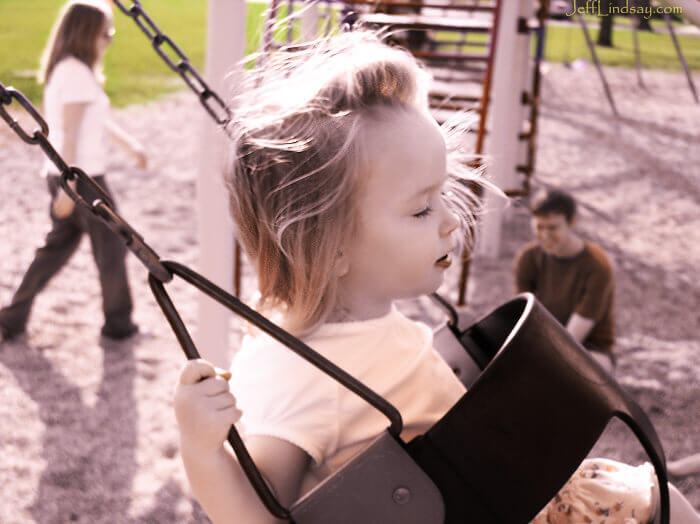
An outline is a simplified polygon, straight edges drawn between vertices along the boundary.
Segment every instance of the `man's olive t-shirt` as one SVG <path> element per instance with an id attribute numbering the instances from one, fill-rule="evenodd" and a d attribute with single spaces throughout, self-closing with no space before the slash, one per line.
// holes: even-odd
<path id="1" fill-rule="evenodd" d="M 518 292 L 532 292 L 538 300 L 565 326 L 573 312 L 594 321 L 594 326 L 582 344 L 590 349 L 611 352 L 615 341 L 615 332 L 613 307 L 614 291 L 614 274 L 611 262 L 601 247 L 589 241 L 584 241 L 584 249 L 578 254 L 569 258 L 559 258 L 545 253 L 537 242 L 529 244 L 520 251 L 515 260 L 515 279 Z"/>

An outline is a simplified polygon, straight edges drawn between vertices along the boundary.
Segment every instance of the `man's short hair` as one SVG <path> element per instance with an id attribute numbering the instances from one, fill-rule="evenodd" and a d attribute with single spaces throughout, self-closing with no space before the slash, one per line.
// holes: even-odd
<path id="1" fill-rule="evenodd" d="M 542 216 L 554 214 L 562 215 L 566 218 L 567 222 L 571 222 L 576 214 L 576 203 L 573 197 L 569 194 L 563 191 L 559 190 L 542 189 L 535 194 L 530 203 L 530 209 L 533 215 L 538 216 Z"/>

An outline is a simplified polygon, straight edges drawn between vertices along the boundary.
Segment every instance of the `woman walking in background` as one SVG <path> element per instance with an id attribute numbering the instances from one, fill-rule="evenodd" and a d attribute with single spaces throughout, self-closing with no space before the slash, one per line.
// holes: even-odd
<path id="1" fill-rule="evenodd" d="M 108 4 L 100 0 L 72 0 L 63 7 L 53 28 L 42 58 L 39 81 L 45 84 L 44 97 L 45 116 L 51 131 L 51 141 L 67 164 L 81 167 L 111 197 L 105 179 L 107 135 L 131 152 L 142 169 L 146 166 L 146 157 L 141 145 L 109 119 L 110 102 L 103 88 L 102 66 L 104 55 L 115 34 L 111 9 Z M 34 299 L 56 273 L 65 265 L 77 248 L 84 232 L 89 236 L 100 279 L 105 320 L 101 335 L 114 339 L 124 339 L 137 332 L 138 328 L 131 320 L 132 306 L 125 265 L 126 247 L 117 236 L 89 212 L 75 205 L 71 198 L 60 188 L 59 174 L 48 159 L 43 170 L 51 197 L 50 213 L 52 226 L 43 246 L 39 248 L 10 304 L 0 311 L 0 342 L 24 333 Z M 72 181 L 70 186 L 89 202 L 99 197 L 83 183 Z"/>

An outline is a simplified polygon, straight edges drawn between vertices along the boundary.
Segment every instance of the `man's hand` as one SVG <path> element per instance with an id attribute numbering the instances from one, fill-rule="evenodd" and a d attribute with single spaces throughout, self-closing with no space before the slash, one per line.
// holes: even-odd
<path id="1" fill-rule="evenodd" d="M 566 326 L 567 331 L 581 344 L 589 334 L 595 323 L 594 319 L 589 319 L 581 316 L 574 312 L 569 319 Z"/>

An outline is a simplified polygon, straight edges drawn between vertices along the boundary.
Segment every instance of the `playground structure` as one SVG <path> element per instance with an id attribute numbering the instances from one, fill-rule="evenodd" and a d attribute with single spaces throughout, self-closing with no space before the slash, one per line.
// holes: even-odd
<path id="1" fill-rule="evenodd" d="M 458 36 L 445 42 L 431 36 L 411 51 L 431 68 L 438 81 L 431 93 L 431 105 L 438 120 L 446 120 L 450 112 L 471 109 L 478 115 L 473 149 L 479 164 L 481 155 L 488 159 L 488 171 L 492 181 L 511 197 L 528 195 L 535 162 L 540 83 L 540 66 L 544 50 L 547 1 L 522 0 L 518 2 L 490 1 L 417 2 L 410 0 L 381 1 L 355 0 L 346 4 L 346 14 L 357 11 L 369 25 L 405 31 Z M 213 170 L 219 173 L 224 162 L 223 139 L 212 122 L 207 118 L 203 123 L 198 188 L 200 267 L 209 278 L 239 296 L 242 291 L 242 254 L 234 235 L 220 181 L 208 176 Z M 234 66 L 244 57 L 241 40 L 230 47 L 231 34 L 244 34 L 230 31 L 231 22 L 242 24 L 245 19 L 246 6 L 244 0 L 209 0 L 208 34 L 205 76 L 213 85 L 224 86 L 223 77 L 235 83 Z M 293 41 L 295 20 L 301 43 L 330 32 L 334 23 L 334 4 L 326 2 L 307 3 L 290 0 L 285 3 L 291 16 L 282 34 L 288 45 Z M 227 347 L 230 314 L 207 297 L 201 297 L 199 307 L 199 320 L 196 339 L 212 361 L 222 366 L 227 364 L 224 350 L 212 349 Z M 493 195 L 487 195 L 485 204 L 489 211 L 483 218 L 480 228 L 479 252 L 490 257 L 499 255 L 503 219 L 500 201 Z M 272 35 L 276 32 L 280 0 L 273 0 L 270 4 L 262 41 L 262 52 L 269 52 L 279 47 Z M 614 115 L 617 110 L 583 18 L 579 20 Z M 461 266 L 456 304 L 465 304 L 470 265 L 466 259 Z M 683 2 L 684 12 L 690 21 L 700 20 L 696 4 Z M 484 40 L 469 39 L 474 34 L 487 35 Z M 535 40 L 534 58 L 529 52 L 533 36 Z M 424 9 L 433 14 L 425 18 L 419 13 Z M 447 45 L 448 53 L 440 48 Z"/>
<path id="2" fill-rule="evenodd" d="M 689 70 L 673 27 L 670 14 L 665 12 L 664 17 L 666 26 L 674 45 L 678 57 L 683 69 L 690 90 L 696 103 L 700 103 L 700 99 L 691 74 Z M 675 7 L 681 7 L 684 18 L 698 27 L 700 27 L 700 4 L 691 0 L 676 0 L 672 1 L 666 0 L 658 0 L 662 5 L 670 8 Z M 636 27 L 633 27 L 635 48 L 635 54 L 637 58 L 636 63 L 638 74 L 638 79 L 640 86 L 644 87 L 641 75 L 641 64 L 639 58 L 638 39 L 637 41 Z"/>
<path id="3" fill-rule="evenodd" d="M 510 196 L 528 195 L 535 161 L 540 82 L 540 64 L 543 57 L 545 24 L 549 1 L 522 0 L 517 2 L 482 0 L 467 1 L 351 0 L 343 4 L 341 24 L 347 27 L 359 25 L 387 31 L 391 40 L 403 46 L 424 64 L 434 79 L 429 95 L 430 106 L 434 117 L 440 124 L 456 113 L 471 111 L 476 115 L 473 132 L 466 139 L 475 141 L 467 147 L 474 155 L 474 167 L 480 167 L 487 157 L 489 179 Z M 329 30 L 332 18 L 330 5 L 326 3 L 322 14 L 320 3 L 306 4 L 300 11 L 295 11 L 295 1 L 286 1 L 287 13 L 299 13 L 285 20 L 286 30 L 278 30 L 279 0 L 273 0 L 270 4 L 263 37 L 262 53 L 274 52 L 281 46 L 273 41 L 274 30 L 281 31 L 288 49 L 294 46 L 295 22 L 302 41 Z M 492 257 L 499 253 L 502 222 L 499 197 L 485 194 L 486 206 L 492 210 L 484 216 L 480 229 L 479 251 Z M 462 263 L 458 286 L 457 305 L 464 305 L 470 264 L 466 257 Z M 534 58 L 530 54 L 533 38 L 536 44 Z M 237 251 L 235 267 L 240 268 L 241 261 Z M 240 292 L 239 275 L 233 288 Z"/>
<path id="4" fill-rule="evenodd" d="M 212 177 L 211 173 L 222 173 L 226 159 L 226 136 L 221 131 L 219 123 L 209 118 L 203 118 L 201 123 L 200 148 L 197 177 L 197 195 L 198 237 L 200 246 L 199 261 L 200 271 L 225 290 L 232 290 L 240 297 L 241 285 L 241 259 L 240 246 L 236 242 L 222 177 Z M 235 69 L 243 58 L 245 46 L 245 36 L 246 4 L 244 0 L 209 0 L 205 72 L 205 78 L 223 93 L 230 90 L 240 72 Z M 198 326 L 195 337 L 198 346 L 204 348 L 204 356 L 220 367 L 228 367 L 229 363 L 226 349 L 229 345 L 230 312 L 202 293 L 198 300 Z"/>

